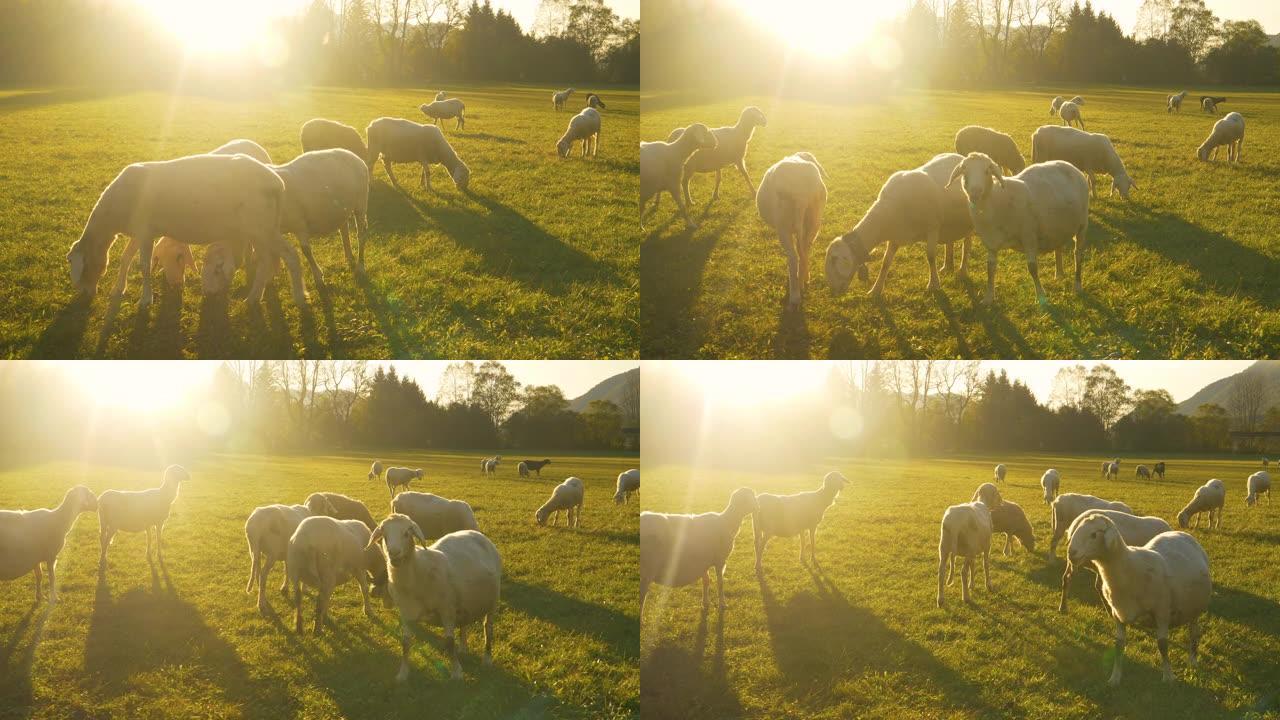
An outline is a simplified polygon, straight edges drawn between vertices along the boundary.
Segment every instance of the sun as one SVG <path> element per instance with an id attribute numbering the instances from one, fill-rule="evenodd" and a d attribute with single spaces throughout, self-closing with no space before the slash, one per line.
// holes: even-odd
<path id="1" fill-rule="evenodd" d="M 784 401 L 819 390 L 828 381 L 830 368 L 826 363 L 800 363 L 788 361 L 727 361 L 712 363 L 697 361 L 683 361 L 679 366 L 683 375 L 700 389 L 706 401 L 712 405 L 738 409 Z"/>
<path id="2" fill-rule="evenodd" d="M 69 361 L 62 364 L 62 370 L 73 379 L 84 406 L 123 411 L 138 414 L 153 414 L 176 406 L 189 396 L 192 389 L 200 385 L 211 371 L 207 363 L 196 361 L 118 361 Z"/>
<path id="3" fill-rule="evenodd" d="M 866 46 L 874 46 L 880 24 L 893 17 L 900 9 L 899 4 L 882 0 L 734 0 L 727 5 L 740 8 L 743 13 L 762 27 L 772 30 L 794 50 L 822 58 L 831 59 L 843 57 Z"/>
<path id="4" fill-rule="evenodd" d="M 270 21 L 289 3 L 284 0 L 140 0 L 133 0 L 152 16 L 158 25 L 174 36 L 182 45 L 188 54 L 225 57 L 246 55 L 254 51 L 268 38 Z"/>

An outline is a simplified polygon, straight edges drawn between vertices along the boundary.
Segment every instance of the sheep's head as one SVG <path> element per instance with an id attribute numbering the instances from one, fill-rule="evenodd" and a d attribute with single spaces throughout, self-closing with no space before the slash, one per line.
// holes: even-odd
<path id="1" fill-rule="evenodd" d="M 962 187 L 968 198 L 971 209 L 982 203 L 988 196 L 994 184 L 1004 187 L 1004 181 L 1000 167 L 986 154 L 975 152 L 965 157 L 952 172 L 946 187 L 950 187 L 957 179 L 961 179 Z"/>
<path id="2" fill-rule="evenodd" d="M 989 509 L 994 509 L 1000 506 L 1002 502 L 1002 498 L 998 489 L 994 484 L 988 482 L 979 486 L 972 497 L 971 502 L 976 501 L 980 501 L 986 505 Z"/>
<path id="3" fill-rule="evenodd" d="M 713 149 L 717 147 L 718 142 L 714 135 L 706 125 L 701 123 L 696 123 L 686 128 L 684 134 L 693 138 L 695 146 L 700 149 Z"/>
<path id="4" fill-rule="evenodd" d="M 426 546 L 426 540 L 419 526 L 410 517 L 400 514 L 391 514 L 376 527 L 370 537 L 368 547 L 374 547 L 380 544 L 391 566 L 399 566 L 412 559 L 416 551 L 415 541 Z"/>
<path id="5" fill-rule="evenodd" d="M 97 285 L 105 273 L 107 264 L 107 252 L 111 243 L 107 243 L 106 250 L 94 246 L 99 243 L 94 243 L 86 233 L 72 245 L 66 257 L 70 265 L 71 282 L 81 294 L 91 297 L 96 294 Z"/>
<path id="6" fill-rule="evenodd" d="M 312 493 L 304 503 L 312 515 L 322 515 L 332 517 L 336 517 L 338 514 L 331 502 L 323 495 L 319 493 Z"/>
<path id="7" fill-rule="evenodd" d="M 77 485 L 67 491 L 64 502 L 69 501 L 73 503 L 77 513 L 95 511 L 97 510 L 97 498 L 93 492 L 85 486 L 81 485 Z"/>
<path id="8" fill-rule="evenodd" d="M 464 193 L 468 192 L 470 173 L 469 167 L 466 164 L 459 160 L 456 166 L 450 170 L 450 175 L 459 191 Z"/>
<path id="9" fill-rule="evenodd" d="M 1197 156 L 1200 161 L 1208 161 L 1211 149 L 1209 140 L 1206 140 L 1197 150 Z"/>
<path id="10" fill-rule="evenodd" d="M 834 295 L 840 295 L 846 292 L 855 274 L 865 283 L 870 279 L 866 264 L 876 251 L 872 248 L 869 252 L 860 241 L 856 229 L 831 241 L 826 251 L 825 260 L 825 275 L 829 289 Z"/>
<path id="11" fill-rule="evenodd" d="M 1106 556 L 1124 544 L 1123 540 L 1113 521 L 1104 515 L 1097 513 L 1089 514 L 1077 524 L 1068 541 L 1068 559 L 1073 565 L 1078 566 L 1088 561 Z"/>
<path id="12" fill-rule="evenodd" d="M 833 471 L 826 474 L 823 481 L 823 487 L 833 487 L 837 495 L 847 485 L 848 480 L 841 472 Z"/>
<path id="13" fill-rule="evenodd" d="M 607 109 L 605 105 L 598 95 L 592 94 L 588 97 L 588 106 L 595 108 Z"/>
<path id="14" fill-rule="evenodd" d="M 737 489 L 732 493 L 729 504 L 726 511 L 727 514 L 743 517 L 758 511 L 758 505 L 755 493 L 751 488 L 742 487 Z"/>
<path id="15" fill-rule="evenodd" d="M 441 90 L 436 94 L 435 99 L 437 101 L 444 100 L 447 96 L 445 91 Z"/>
<path id="16" fill-rule="evenodd" d="M 1118 177 L 1113 176 L 1112 180 L 1111 195 L 1118 191 L 1123 199 L 1128 200 L 1130 190 L 1138 187 L 1134 181 L 1127 175 L 1122 174 Z"/>
<path id="17" fill-rule="evenodd" d="M 231 286 L 238 263 L 232 248 L 226 243 L 218 242 L 209 246 L 204 255 L 204 261 L 201 271 L 202 290 L 204 295 L 215 295 L 227 292 Z"/>
<path id="18" fill-rule="evenodd" d="M 164 273 L 166 280 L 171 287 L 178 287 L 182 285 L 187 267 L 195 271 L 196 266 L 189 245 L 164 237 L 156 246 L 153 252 L 153 265 L 159 265 Z"/>
<path id="19" fill-rule="evenodd" d="M 763 127 L 767 126 L 767 119 L 763 112 L 756 106 L 747 106 L 742 112 L 740 116 L 739 123 L 749 127 Z"/>
<path id="20" fill-rule="evenodd" d="M 1245 498 L 1245 502 L 1247 506 L 1252 506 L 1256 503 L 1257 499 L 1257 493 L 1251 491 Z"/>
<path id="21" fill-rule="evenodd" d="M 175 464 L 167 467 L 164 473 L 164 484 L 179 484 L 190 480 L 190 474 L 184 467 Z"/>
<path id="22" fill-rule="evenodd" d="M 673 143 L 677 141 L 683 134 L 686 128 L 682 127 L 678 127 L 671 131 L 666 139 L 666 143 Z"/>

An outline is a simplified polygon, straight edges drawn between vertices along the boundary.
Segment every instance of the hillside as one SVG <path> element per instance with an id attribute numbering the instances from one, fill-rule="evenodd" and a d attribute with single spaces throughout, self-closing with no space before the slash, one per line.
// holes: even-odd
<path id="1" fill-rule="evenodd" d="M 621 407 L 624 390 L 629 380 L 634 377 L 638 380 L 640 369 L 637 368 L 612 376 L 602 381 L 580 396 L 570 401 L 569 408 L 576 412 L 583 412 L 593 400 L 608 400 Z"/>
<path id="2" fill-rule="evenodd" d="M 1181 414 L 1192 415 L 1201 404 L 1213 403 L 1227 408 L 1232 385 L 1240 376 L 1246 373 L 1254 374 L 1261 373 L 1272 392 L 1273 399 L 1280 398 L 1280 361 L 1265 361 L 1259 360 L 1242 372 L 1212 382 L 1178 405 L 1177 411 Z"/>

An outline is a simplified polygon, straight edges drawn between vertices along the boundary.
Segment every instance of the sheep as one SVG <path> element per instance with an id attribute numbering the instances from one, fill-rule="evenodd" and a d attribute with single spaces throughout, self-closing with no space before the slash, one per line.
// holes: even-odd
<path id="1" fill-rule="evenodd" d="M 82 295 L 93 296 L 106 269 L 109 250 L 117 234 L 128 235 L 139 251 L 141 268 L 151 268 L 154 239 L 165 236 L 188 245 L 207 245 L 225 240 L 238 257 L 251 247 L 259 253 L 259 269 L 248 297 L 250 303 L 260 302 L 276 258 L 283 258 L 291 276 L 294 299 L 301 306 L 307 305 L 297 253 L 280 236 L 279 217 L 284 204 L 285 184 L 268 166 L 243 154 L 223 155 L 204 154 L 164 161 L 137 163 L 127 166 L 107 187 L 97 201 L 83 231 L 67 255 L 72 283 Z M 122 258 L 119 277 L 110 297 L 117 302 L 125 289 L 130 256 Z M 149 307 L 153 298 L 150 272 L 143 272 L 139 309 Z"/>
<path id="2" fill-rule="evenodd" d="M 434 101 L 441 101 L 446 99 L 447 95 L 446 91 L 440 89 L 434 97 Z"/>
<path id="3" fill-rule="evenodd" d="M 687 159 L 698 150 L 716 148 L 717 139 L 706 126 L 700 123 L 696 123 L 684 129 L 675 140 L 667 142 L 641 142 L 640 147 L 640 217 L 642 230 L 644 228 L 645 210 L 649 200 L 663 192 L 669 193 L 675 201 L 689 229 L 696 230 L 698 226 L 690 217 L 681 186 L 682 175 Z M 658 207 L 658 202 L 654 203 L 654 213 Z"/>
<path id="4" fill-rule="evenodd" d="M 955 152 L 962 156 L 975 152 L 985 153 L 1003 167 L 1009 175 L 1015 175 L 1027 167 L 1025 160 L 1012 137 L 990 128 L 974 125 L 964 127 L 955 134 Z"/>
<path id="5" fill-rule="evenodd" d="M 470 170 L 445 139 L 439 128 L 398 118 L 382 117 L 371 122 L 366 131 L 369 140 L 368 165 L 370 174 L 380 155 L 391 182 L 397 189 L 401 189 L 392 170 L 393 163 L 420 163 L 422 170 L 422 184 L 428 191 L 432 189 L 428 167 L 433 164 L 441 164 L 449 173 L 456 187 L 465 194 L 469 184 Z"/>
<path id="6" fill-rule="evenodd" d="M 395 488 L 401 486 L 408 490 L 410 481 L 414 479 L 422 479 L 424 475 L 423 469 L 419 468 L 413 469 L 401 467 L 389 467 L 386 471 L 386 483 L 392 498 L 395 498 Z"/>
<path id="7" fill-rule="evenodd" d="M 433 119 L 438 127 L 444 119 L 456 118 L 455 130 L 465 129 L 465 107 L 463 101 L 457 98 L 450 99 L 438 99 L 430 103 L 419 106 L 419 110 L 429 118 Z"/>
<path id="8" fill-rule="evenodd" d="M 517 466 L 519 477 L 525 478 L 529 477 L 529 467 L 527 463 L 522 461 Z"/>
<path id="9" fill-rule="evenodd" d="M 1072 493 L 1061 493 L 1051 504 L 1051 538 L 1048 555 L 1052 556 L 1056 554 L 1057 545 L 1066 534 L 1072 523 L 1080 514 L 1091 509 L 1114 510 L 1131 514 L 1135 514 L 1127 504 L 1117 501 L 1107 501 L 1091 495 Z"/>
<path id="10" fill-rule="evenodd" d="M 1112 177 L 1111 196 L 1118 191 L 1123 199 L 1129 199 L 1130 188 L 1137 188 L 1108 136 L 1098 133 L 1090 133 L 1070 127 L 1052 125 L 1039 127 L 1032 135 L 1033 155 L 1033 164 L 1052 160 L 1062 160 L 1070 163 L 1087 176 L 1091 196 L 1096 197 L 1095 173 L 1107 173 Z"/>
<path id="11" fill-rule="evenodd" d="M 989 577 L 988 562 L 992 532 L 992 520 L 990 511 L 981 501 L 950 506 L 944 513 L 940 526 L 937 607 L 945 607 L 944 586 L 952 582 L 952 556 L 963 557 L 965 561 L 960 574 L 963 601 L 969 604 L 973 573 L 973 561 L 976 556 L 981 555 L 986 589 L 989 594 L 992 590 Z"/>
<path id="12" fill-rule="evenodd" d="M 566 511 L 567 527 L 579 527 L 581 509 L 584 502 L 584 488 L 583 481 L 576 477 L 569 477 L 553 489 L 551 496 L 535 513 L 535 520 L 539 526 L 545 526 L 549 515 L 552 520 L 552 526 L 557 525 L 559 516 L 561 510 Z"/>
<path id="13" fill-rule="evenodd" d="M 1184 90 L 1179 93 L 1170 95 L 1167 98 L 1167 113 L 1180 112 L 1182 102 L 1188 94 L 1188 92 Z"/>
<path id="14" fill-rule="evenodd" d="M 1049 112 L 1049 116 L 1057 116 L 1059 113 L 1060 106 L 1066 101 L 1062 96 L 1055 96 L 1051 101 Z"/>
<path id="15" fill-rule="evenodd" d="M 802 289 L 807 286 L 809 274 L 809 254 L 820 227 L 822 214 L 827 198 L 827 190 L 823 180 L 825 172 L 811 153 L 802 152 L 784 158 L 767 170 L 763 177 L 756 196 L 756 205 L 761 218 L 774 229 L 788 266 L 788 307 L 794 310 L 800 308 Z"/>
<path id="16" fill-rule="evenodd" d="M 1263 456 L 1262 461 L 1263 468 L 1268 467 L 1269 463 L 1269 462 L 1268 458 L 1264 457 Z"/>
<path id="17" fill-rule="evenodd" d="M 1195 517 L 1194 527 L 1198 527 L 1202 512 L 1208 514 L 1208 525 L 1209 529 L 1220 528 L 1222 511 L 1225 504 L 1225 485 L 1221 480 L 1211 479 L 1196 490 L 1191 501 L 1177 515 L 1179 527 L 1183 529 L 1188 529 L 1191 516 Z"/>
<path id="18" fill-rule="evenodd" d="M 451 677 L 456 680 L 463 678 L 455 635 L 465 651 L 467 626 L 484 619 L 485 646 L 484 663 L 491 666 L 495 625 L 500 596 L 502 562 L 496 547 L 486 536 L 473 529 L 447 534 L 428 547 L 416 548 L 415 540 L 427 545 L 422 530 L 407 516 L 393 513 L 383 520 L 368 541 L 371 546 L 380 544 L 386 557 L 389 599 L 399 611 L 402 658 L 396 680 L 401 683 L 408 679 L 409 657 L 413 639 L 412 622 L 420 620 L 443 629 L 445 650 L 451 655 Z"/>
<path id="19" fill-rule="evenodd" d="M 804 562 L 805 533 L 809 538 L 810 558 L 816 568 L 816 530 L 826 511 L 833 503 L 848 481 L 843 474 L 833 471 L 825 475 L 821 487 L 815 490 L 784 495 L 762 493 L 756 495 L 757 509 L 754 514 L 753 523 L 756 557 L 755 571 L 761 574 L 763 554 L 771 537 L 799 537 L 799 561 Z"/>
<path id="20" fill-rule="evenodd" d="M 1043 489 L 1043 499 L 1046 504 L 1051 505 L 1053 501 L 1059 494 L 1060 484 L 1061 480 L 1059 470 L 1050 468 L 1043 473 L 1041 480 L 1041 485 Z"/>
<path id="21" fill-rule="evenodd" d="M 607 107 L 597 94 L 592 93 L 587 96 L 587 104 L 589 108 L 607 109 Z"/>
<path id="22" fill-rule="evenodd" d="M 250 514 L 245 524 L 245 534 L 251 561 L 251 571 L 245 590 L 247 595 L 257 589 L 257 605 L 260 613 L 266 615 L 270 609 L 266 597 L 266 584 L 271 570 L 275 563 L 286 559 L 290 539 L 303 520 L 314 515 L 333 515 L 335 511 L 327 500 L 317 494 L 309 497 L 304 505 L 290 505 L 276 504 L 257 507 Z M 281 581 L 280 591 L 285 593 L 288 586 L 286 578 Z"/>
<path id="23" fill-rule="evenodd" d="M 649 586 L 654 583 L 669 587 L 682 587 L 702 579 L 704 609 L 709 605 L 709 572 L 714 569 L 717 579 L 719 607 L 722 612 L 727 608 L 723 585 L 726 564 L 743 520 L 758 509 L 755 493 L 748 487 L 734 490 L 724 511 L 702 513 L 697 515 L 642 512 L 639 519 L 640 551 L 640 612 L 642 617 Z"/>
<path id="24" fill-rule="evenodd" d="M 582 141 L 581 157 L 585 158 L 590 150 L 592 157 L 596 157 L 598 153 L 598 143 L 601 127 L 601 119 L 597 110 L 592 106 L 584 109 L 570 119 L 565 132 L 557 142 L 556 146 L 558 155 L 562 158 L 567 158 L 575 142 Z"/>
<path id="25" fill-rule="evenodd" d="M 1162 461 L 1154 464 L 1152 471 L 1152 476 L 1158 476 L 1162 482 L 1165 478 L 1166 467 L 1165 463 Z"/>
<path id="26" fill-rule="evenodd" d="M 361 158 L 371 169 L 375 158 L 370 156 L 368 147 L 357 129 L 336 121 L 320 118 L 314 118 L 303 124 L 300 133 L 300 141 L 303 152 L 335 148 L 346 149 Z"/>
<path id="27" fill-rule="evenodd" d="M 1118 460 L 1106 461 L 1102 463 L 1102 474 L 1104 479 L 1114 480 L 1118 478 L 1120 464 Z"/>
<path id="28" fill-rule="evenodd" d="M 1204 112 L 1211 114 L 1216 114 L 1218 104 L 1226 102 L 1228 98 L 1219 96 L 1201 96 L 1201 105 Z"/>
<path id="29" fill-rule="evenodd" d="M 1034 552 L 1035 546 L 1034 531 L 1021 506 L 1009 500 L 1003 500 L 999 506 L 989 509 L 993 534 L 1002 532 L 1006 534 L 1003 551 L 1003 555 L 1007 556 L 1011 555 L 1012 538 L 1016 538 L 1028 552 Z"/>
<path id="30" fill-rule="evenodd" d="M 496 474 L 496 470 L 501 460 L 501 456 L 493 456 L 482 461 L 482 472 L 487 475 L 492 475 Z"/>
<path id="31" fill-rule="evenodd" d="M 571 87 L 564 90 L 553 93 L 552 97 L 554 110 L 558 111 L 564 108 L 570 98 L 575 91 L 575 89 Z"/>
<path id="32" fill-rule="evenodd" d="M 1259 501 L 1262 494 L 1266 494 L 1269 504 L 1271 479 L 1269 473 L 1265 471 L 1259 471 L 1250 475 L 1247 480 L 1247 495 L 1245 499 L 1246 505 L 1252 506 Z"/>
<path id="33" fill-rule="evenodd" d="M 56 508 L 25 511 L 0 510 L 0 580 L 14 580 L 30 572 L 35 582 L 34 603 L 38 604 L 42 598 L 41 582 L 42 578 L 41 563 L 47 568 L 49 584 L 49 608 L 57 604 L 57 590 L 55 568 L 66 537 L 81 513 L 97 510 L 97 498 L 86 486 L 77 485 L 68 490 Z"/>
<path id="34" fill-rule="evenodd" d="M 406 516 L 414 521 L 427 539 L 439 538 L 454 532 L 465 530 L 480 530 L 472 509 L 465 501 L 449 499 L 428 493 L 412 492 L 404 492 L 397 495 L 391 502 L 392 512 Z"/>
<path id="35" fill-rule="evenodd" d="M 317 492 L 308 496 L 305 502 L 309 507 L 316 503 L 327 503 L 330 508 L 321 510 L 314 514 L 323 514 L 341 520 L 357 520 L 363 523 L 371 530 L 377 526 L 367 506 L 361 501 L 342 494 L 331 492 Z"/>
<path id="36" fill-rule="evenodd" d="M 1094 509 L 1084 511 L 1071 523 L 1066 534 L 1069 548 L 1072 536 L 1082 522 L 1095 515 L 1101 515 L 1110 519 L 1118 530 L 1122 539 L 1127 545 L 1142 546 L 1158 535 L 1173 530 L 1168 522 L 1159 517 L 1147 516 L 1136 516 L 1123 511 Z M 1072 577 L 1078 569 L 1087 569 L 1097 574 L 1096 566 L 1091 562 L 1086 562 L 1082 565 L 1075 565 L 1069 552 L 1062 579 L 1060 603 L 1058 609 L 1063 615 L 1067 612 L 1066 601 L 1069 584 Z M 1102 580 L 1099 574 L 1096 578 L 1096 584 L 1100 597 L 1102 596 Z"/>
<path id="37" fill-rule="evenodd" d="M 1210 134 L 1197 150 L 1198 160 L 1205 161 L 1216 159 L 1218 148 L 1223 145 L 1227 146 L 1227 156 L 1228 162 L 1239 163 L 1245 132 L 1245 124 L 1243 116 L 1236 112 L 1232 112 L 1216 122 Z"/>
<path id="38" fill-rule="evenodd" d="M 1085 129 L 1085 124 L 1082 117 L 1079 105 L 1069 101 L 1063 103 L 1059 109 L 1059 115 L 1063 121 L 1063 125 L 1067 126 L 1071 126 L 1073 122 L 1078 123 L 1081 129 Z"/>
<path id="39" fill-rule="evenodd" d="M 970 502 L 981 502 L 990 510 L 999 506 L 1003 501 L 1001 494 L 996 486 L 992 483 L 982 483 L 975 491 Z"/>
<path id="40" fill-rule="evenodd" d="M 1135 467 L 1135 479 L 1142 479 L 1151 480 L 1151 470 L 1144 465 L 1140 464 Z"/>
<path id="41" fill-rule="evenodd" d="M 1082 96 L 1077 95 L 1072 98 L 1069 102 L 1073 103 L 1073 104 L 1082 106 L 1085 102 Z"/>
<path id="42" fill-rule="evenodd" d="M 1061 250 L 1074 240 L 1074 291 L 1080 293 L 1083 260 L 1088 224 L 1089 193 L 1086 177 L 1077 169 L 1064 161 L 1051 161 L 1030 166 L 1016 176 L 1003 178 L 996 163 L 982 153 L 972 153 L 956 166 L 947 185 L 961 177 L 975 229 L 987 249 L 987 288 L 983 303 L 989 306 L 994 302 L 997 251 L 1010 248 L 1023 250 L 1039 303 L 1044 304 L 1047 300 L 1039 279 L 1038 255 L 1053 250 L 1057 255 L 1058 276 L 1061 277 Z"/>
<path id="43" fill-rule="evenodd" d="M 531 470 L 540 477 L 540 470 L 547 465 L 552 463 L 550 459 L 537 460 L 527 459 L 522 461 L 530 471 Z"/>
<path id="44" fill-rule="evenodd" d="M 195 271 L 196 265 L 194 258 L 188 245 L 174 240 L 168 237 L 161 237 L 154 247 L 152 266 L 153 271 L 157 266 L 161 268 L 168 284 L 172 288 L 180 288 L 184 282 L 184 277 L 188 269 Z"/>
<path id="45" fill-rule="evenodd" d="M 169 465 L 164 472 L 162 484 L 158 487 L 139 491 L 106 490 L 98 498 L 97 508 L 99 517 L 101 550 L 99 562 L 100 571 L 105 571 L 107 563 L 107 551 L 117 531 L 134 532 L 145 532 L 147 536 L 147 561 L 151 563 L 151 529 L 156 528 L 156 555 L 163 563 L 162 538 L 163 526 L 177 497 L 181 483 L 190 480 L 189 472 L 180 465 Z"/>
<path id="46" fill-rule="evenodd" d="M 379 588 L 387 583 L 387 567 L 380 548 L 370 542 L 371 532 L 363 523 L 355 520 L 338 520 L 327 516 L 315 515 L 302 520 L 289 540 L 285 562 L 288 585 L 292 588 L 295 633 L 303 630 L 301 585 L 305 584 L 317 588 L 317 596 L 313 632 L 318 635 L 328 619 L 330 597 L 335 587 L 354 579 L 361 590 L 364 615 L 372 621 L 375 617 L 369 602 L 371 576 L 374 587 Z"/>
<path id="47" fill-rule="evenodd" d="M 767 119 L 759 107 L 749 106 L 742 110 L 736 123 L 732 126 L 718 127 L 710 130 L 716 142 L 711 147 L 703 147 L 693 154 L 684 165 L 680 182 L 685 203 L 690 206 L 694 205 L 688 188 L 694 174 L 715 172 L 716 178 L 713 194 L 707 204 L 707 208 L 717 200 L 723 169 L 731 165 L 736 168 L 747 183 L 753 196 L 757 192 L 746 169 L 745 158 L 748 146 L 756 127 L 767 127 Z M 668 142 L 674 142 L 683 132 L 687 132 L 689 128 L 674 130 L 668 137 Z"/>
<path id="48" fill-rule="evenodd" d="M 632 494 L 638 492 L 640 487 L 640 470 L 633 468 L 620 473 L 617 478 L 616 490 L 614 498 L 616 504 L 623 504 L 629 501 Z"/>
<path id="49" fill-rule="evenodd" d="M 1200 634 L 1198 617 L 1208 608 L 1212 587 L 1208 558 L 1201 546 L 1191 535 L 1177 531 L 1161 533 L 1141 547 L 1129 547 L 1111 519 L 1103 515 L 1093 515 L 1076 527 L 1069 544 L 1068 553 L 1073 565 L 1092 560 L 1099 570 L 1103 585 L 1103 595 L 1116 626 L 1115 660 L 1109 684 L 1116 687 L 1120 682 L 1127 624 L 1154 628 L 1163 663 L 1163 680 L 1169 683 L 1174 678 L 1168 658 L 1168 634 L 1170 628 L 1189 625 L 1189 662 L 1194 668 Z"/>
<path id="50" fill-rule="evenodd" d="M 380 480 L 383 472 L 384 468 L 380 460 L 375 460 L 371 466 L 368 476 L 368 480 Z"/>
<path id="51" fill-rule="evenodd" d="M 997 464 L 994 469 L 994 480 L 998 483 L 1003 482 L 1007 473 L 1007 467 L 1003 464 Z"/>

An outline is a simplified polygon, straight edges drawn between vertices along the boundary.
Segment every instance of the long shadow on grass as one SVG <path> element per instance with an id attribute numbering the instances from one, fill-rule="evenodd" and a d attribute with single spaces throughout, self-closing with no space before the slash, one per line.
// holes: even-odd
<path id="1" fill-rule="evenodd" d="M 58 311 L 50 324 L 45 327 L 32 350 L 32 358 L 72 358 L 79 355 L 79 349 L 87 328 L 92 309 L 92 298 L 78 294 Z"/>
<path id="2" fill-rule="evenodd" d="M 0 649 L 0 717 L 29 717 L 35 711 L 31 674 L 35 653 L 42 639 L 45 626 L 52 608 L 46 604 L 42 606 L 32 605 L 14 627 L 8 639 Z"/>
<path id="3" fill-rule="evenodd" d="M 527 584 L 508 578 L 503 582 L 502 593 L 504 602 L 515 610 L 555 625 L 567 631 L 589 636 L 605 644 L 617 659 L 627 662 L 633 662 L 639 657 L 639 625 L 636 619 L 605 607 L 580 600 L 541 586 Z"/>
<path id="4" fill-rule="evenodd" d="M 693 718 L 737 718 L 743 716 L 743 708 L 726 677 L 723 611 L 717 613 L 714 652 L 709 670 L 704 670 L 703 663 L 708 637 L 709 610 L 704 606 L 691 649 L 671 640 L 664 641 L 649 652 L 640 667 L 641 683 L 641 703 L 645 717 L 657 720 Z"/>

